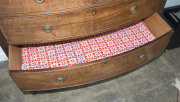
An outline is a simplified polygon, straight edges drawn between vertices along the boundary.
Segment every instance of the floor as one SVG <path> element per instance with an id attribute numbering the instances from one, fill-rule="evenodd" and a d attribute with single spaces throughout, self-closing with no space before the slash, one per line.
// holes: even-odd
<path id="1" fill-rule="evenodd" d="M 78 87 L 63 89 L 37 92 L 35 95 L 30 92 L 22 92 L 17 86 L 11 78 L 8 73 L 8 61 L 1 62 L 0 65 L 0 102 L 177 102 L 177 95 L 178 91 L 172 84 L 176 78 L 180 78 L 180 48 L 176 48 L 165 53 L 153 61 L 140 67 L 135 70 L 125 74 L 117 76 L 116 77 L 99 82 Z"/>

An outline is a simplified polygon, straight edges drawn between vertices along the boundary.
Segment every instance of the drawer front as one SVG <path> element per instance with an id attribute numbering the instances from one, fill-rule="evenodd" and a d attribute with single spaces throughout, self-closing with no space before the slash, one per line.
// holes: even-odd
<path id="1" fill-rule="evenodd" d="M 149 16 L 159 9 L 159 5 L 161 2 L 161 0 L 152 1 L 148 0 L 125 0 L 119 2 L 102 6 L 94 8 L 85 9 L 85 10 L 69 12 L 56 14 L 36 16 L 30 17 L 20 17 L 16 18 L 0 19 L 0 26 L 9 44 L 22 44 L 43 43 L 57 41 L 76 38 L 83 37 L 99 33 L 114 29 L 131 23 L 142 19 Z"/>
<path id="2" fill-rule="evenodd" d="M 60 88 L 70 87 L 89 83 L 105 79 L 128 71 L 151 60 L 160 55 L 164 50 L 171 36 L 172 32 L 170 30 L 170 32 L 151 42 L 138 48 L 128 52 L 120 55 L 121 56 L 114 56 L 113 58 L 101 60 L 96 63 L 90 63 L 92 62 L 79 66 L 81 67 L 75 66 L 71 67 L 67 69 L 56 69 L 41 71 L 24 71 L 24 73 L 20 73 L 15 71 L 11 71 L 10 73 L 13 78 L 20 88 L 25 91 L 53 89 Z"/>
<path id="3" fill-rule="evenodd" d="M 91 5 L 100 3 L 105 2 L 110 0 L 52 0 L 54 1 L 50 0 L 22 0 L 24 1 L 20 0 L 1 0 L 0 3 L 0 15 L 13 14 L 18 13 L 16 14 L 21 13 L 29 13 L 40 12 L 47 11 L 45 12 L 51 11 L 55 11 L 64 9 L 75 8 L 86 6 L 90 6 Z M 113 0 L 111 1 L 115 1 L 117 0 Z"/>

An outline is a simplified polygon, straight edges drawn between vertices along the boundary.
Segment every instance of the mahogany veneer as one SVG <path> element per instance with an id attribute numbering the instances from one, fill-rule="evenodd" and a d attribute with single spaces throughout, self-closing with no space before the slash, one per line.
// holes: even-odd
<path id="1" fill-rule="evenodd" d="M 154 2 L 149 2 L 149 0 L 121 0 L 117 2 L 87 9 L 79 10 L 81 11 L 66 12 L 55 14 L 39 16 L 27 17 L 12 18 L 4 19 L 0 19 L 0 26 L 4 35 L 7 40 L 9 44 L 32 44 L 43 43 L 66 40 L 71 39 L 88 36 L 91 35 L 96 34 L 121 27 L 128 24 L 136 22 L 147 17 L 152 14 L 159 9 L 159 5 L 161 1 L 162 0 L 157 0 Z M 48 25 L 52 26 L 52 32 L 48 33 L 43 31 L 43 26 Z M 136 13 L 132 14 L 129 12 L 130 8 L 135 5 L 138 7 Z M 92 13 L 95 12 L 95 14 Z"/>

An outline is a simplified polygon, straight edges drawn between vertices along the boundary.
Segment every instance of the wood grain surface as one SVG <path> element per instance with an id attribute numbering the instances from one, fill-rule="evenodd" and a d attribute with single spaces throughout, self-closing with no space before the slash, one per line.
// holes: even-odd
<path id="1" fill-rule="evenodd" d="M 167 1 L 168 0 L 162 0 L 160 6 L 159 10 L 158 11 L 159 14 L 161 15 L 163 13 L 164 7 Z"/>
<path id="2" fill-rule="evenodd" d="M 89 7 L 96 4 L 100 4 L 105 2 L 110 3 L 108 2 L 120 1 L 124 1 L 122 0 L 52 0 L 44 0 L 44 2 L 42 3 L 38 3 L 34 1 L 36 0 L 26 0 L 20 1 L 22 0 L 1 0 L 0 3 L 0 14 L 1 16 L 6 15 L 19 14 L 30 13 L 34 13 L 49 12 L 61 10 L 66 9 L 70 9 L 74 8 L 75 9 L 85 7 Z"/>
<path id="3" fill-rule="evenodd" d="M 164 34 L 170 31 L 171 30 L 173 29 L 160 17 L 158 13 L 153 14 L 151 17 L 150 17 L 146 19 L 143 21 L 151 32 L 152 32 L 155 37 L 158 38 Z"/>
<path id="4" fill-rule="evenodd" d="M 113 3 L 119 1 L 128 1 L 126 0 L 60 0 L 62 1 L 56 0 L 46 0 L 42 3 L 36 3 L 35 0 L 23 0 L 23 2 L 19 0 L 1 0 L 0 3 L 0 17 L 12 17 L 27 16 L 38 15 L 53 14 L 51 13 L 65 12 L 74 10 L 78 10 L 88 8 L 95 7 L 106 4 Z M 164 2 L 166 0 L 161 0 L 161 2 Z M 151 2 L 151 0 L 148 1 Z M 162 4 L 161 8 L 163 6 Z"/>
<path id="5" fill-rule="evenodd" d="M 9 45 L 9 70 L 21 70 L 22 60 L 22 52 L 20 46 L 15 46 Z"/>
<path id="6" fill-rule="evenodd" d="M 8 18 L 4 19 L 0 19 L 0 29 L 1 27 L 3 33 L 9 44 L 17 45 L 20 44 L 32 44 L 52 42 L 66 40 L 83 37 L 108 31 L 140 20 L 145 18 L 151 15 L 156 11 L 159 10 L 159 6 L 162 0 L 158 0 L 151 2 L 148 0 L 124 0 L 126 1 L 121 1 L 116 3 L 108 4 L 103 6 L 86 9 L 79 11 L 68 12 L 57 14 L 38 16 L 28 17 Z M 44 32 L 42 27 L 46 25 L 48 25 L 52 26 L 52 32 L 48 33 Z M 137 11 L 133 14 L 130 13 L 130 8 L 133 6 L 137 6 Z M 93 14 L 93 11 L 95 11 L 95 14 Z"/>

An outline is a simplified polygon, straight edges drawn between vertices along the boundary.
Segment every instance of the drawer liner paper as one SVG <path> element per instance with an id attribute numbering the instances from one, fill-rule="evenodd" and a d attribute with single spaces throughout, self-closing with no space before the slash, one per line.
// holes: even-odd
<path id="1" fill-rule="evenodd" d="M 22 66 L 22 70 L 26 70 L 43 69 L 61 67 L 84 63 L 87 62 L 98 60 L 103 58 L 112 56 L 123 53 L 127 51 L 131 50 L 147 43 L 155 39 L 155 38 L 148 28 L 146 26 L 144 22 L 140 21 L 138 23 L 120 28 L 113 31 L 108 32 L 97 35 L 92 36 L 88 38 L 85 38 L 68 41 L 64 41 L 52 43 L 44 44 L 39 44 L 27 45 L 23 46 L 22 51 L 22 61 L 23 59 Z"/>

